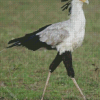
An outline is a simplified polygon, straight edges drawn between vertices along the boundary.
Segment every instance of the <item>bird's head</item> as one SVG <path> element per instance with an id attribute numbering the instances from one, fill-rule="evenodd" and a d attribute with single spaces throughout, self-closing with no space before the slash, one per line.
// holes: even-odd
<path id="1" fill-rule="evenodd" d="M 61 7 L 63 12 L 65 9 L 69 9 L 69 15 L 71 11 L 72 6 L 71 8 L 71 2 L 81 2 L 89 4 L 89 0 L 65 0 L 61 0 L 61 2 L 66 2 L 67 1 L 67 3 Z"/>
<path id="2" fill-rule="evenodd" d="M 89 4 L 89 0 L 61 0 L 61 2 L 66 2 L 64 1 L 72 2 L 70 1 L 81 2 L 79 1 Z"/>
<path id="3" fill-rule="evenodd" d="M 76 1 L 81 1 L 81 2 L 89 4 L 89 0 L 75 0 Z M 73 0 L 73 1 L 74 1 L 74 0 Z"/>

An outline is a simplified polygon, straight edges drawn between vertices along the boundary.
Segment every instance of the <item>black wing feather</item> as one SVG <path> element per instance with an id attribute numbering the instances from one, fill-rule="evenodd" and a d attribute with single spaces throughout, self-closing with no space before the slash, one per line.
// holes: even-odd
<path id="1" fill-rule="evenodd" d="M 42 31 L 49 26 L 51 25 L 47 25 L 43 27 L 36 31 L 32 33 L 27 34 L 23 37 L 17 38 L 9 41 L 8 44 L 13 44 L 9 46 L 6 48 L 10 48 L 16 46 L 24 46 L 29 49 L 34 51 L 42 47 L 45 47 L 47 49 L 52 49 L 50 45 L 48 45 L 44 42 L 41 42 L 39 39 L 39 35 L 35 35 L 38 33 Z"/>

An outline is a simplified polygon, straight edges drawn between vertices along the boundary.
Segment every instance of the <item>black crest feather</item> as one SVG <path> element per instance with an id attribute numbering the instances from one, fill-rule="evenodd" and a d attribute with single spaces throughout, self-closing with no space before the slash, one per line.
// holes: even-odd
<path id="1" fill-rule="evenodd" d="M 61 2 L 66 2 L 67 1 L 67 3 L 61 7 L 63 12 L 65 10 L 68 9 L 69 11 L 69 16 L 71 13 L 71 2 L 72 0 L 61 0 Z"/>

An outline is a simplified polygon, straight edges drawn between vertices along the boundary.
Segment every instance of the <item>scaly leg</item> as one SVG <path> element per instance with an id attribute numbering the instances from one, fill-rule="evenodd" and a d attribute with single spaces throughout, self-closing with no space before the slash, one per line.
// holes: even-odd
<path id="1" fill-rule="evenodd" d="M 71 78 L 73 81 L 75 85 L 81 94 L 84 100 L 86 100 L 86 98 L 83 93 L 76 81 L 75 78 Z"/>
<path id="2" fill-rule="evenodd" d="M 46 89 L 50 78 L 51 72 L 49 72 L 46 83 L 44 89 L 41 100 L 43 100 Z"/>
<path id="3" fill-rule="evenodd" d="M 48 75 L 46 83 L 44 89 L 41 100 L 43 100 L 44 95 L 46 90 L 47 84 L 48 84 L 51 73 L 55 70 L 62 60 L 62 56 L 60 55 L 59 54 L 58 52 L 55 58 L 51 64 L 49 68 L 50 70 L 49 74 Z"/>
<path id="4" fill-rule="evenodd" d="M 66 52 L 62 54 L 62 56 L 63 62 L 65 66 L 69 77 L 71 77 L 71 78 L 73 81 L 75 85 L 83 97 L 84 100 L 86 100 L 85 96 L 83 95 L 82 91 L 78 85 L 74 77 L 75 75 L 74 74 L 74 70 L 72 64 L 72 57 L 71 52 L 67 51 Z"/>

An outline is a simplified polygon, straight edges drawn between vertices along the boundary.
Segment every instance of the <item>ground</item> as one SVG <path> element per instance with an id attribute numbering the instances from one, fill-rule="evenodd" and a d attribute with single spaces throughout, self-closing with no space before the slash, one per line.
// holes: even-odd
<path id="1" fill-rule="evenodd" d="M 51 51 L 43 50 L 39 50 L 35 52 L 29 50 L 23 47 L 15 47 L 10 49 L 3 51 L 5 52 L 0 53 L 0 99 L 3 100 L 13 100 L 17 99 L 22 100 L 40 100 L 45 83 L 48 74 L 49 68 L 50 63 L 52 62 L 57 52 L 53 50 Z M 68 13 L 67 11 L 62 12 L 60 7 L 64 4 L 57 0 L 22 0 L 18 1 L 8 0 L 3 0 L 5 1 L 0 1 L 0 50 L 7 46 L 7 42 L 12 39 L 15 38 L 20 37 L 28 33 L 35 31 L 40 28 L 46 25 L 66 20 L 69 18 Z M 84 10 L 86 17 L 87 21 L 86 28 L 86 33 L 84 41 L 82 46 L 72 53 L 73 57 L 73 65 L 75 72 L 75 77 L 77 81 L 83 92 L 87 98 L 87 100 L 100 100 L 100 51 L 100 16 L 100 1 L 96 0 L 91 0 L 89 5 L 84 4 Z M 56 70 L 52 73 L 46 93 L 44 97 L 44 100 L 82 100 L 82 98 L 80 94 L 74 85 L 72 81 L 67 75 L 64 65 L 61 63 Z"/>

